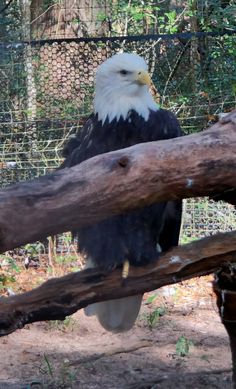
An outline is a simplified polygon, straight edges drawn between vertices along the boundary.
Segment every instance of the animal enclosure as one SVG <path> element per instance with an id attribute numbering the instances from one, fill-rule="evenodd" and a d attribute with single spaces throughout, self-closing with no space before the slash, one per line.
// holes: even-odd
<path id="1" fill-rule="evenodd" d="M 232 2 L 172 1 L 77 1 L 63 0 L 59 3 L 48 1 L 15 2 L 11 0 L 0 4 L 0 183 L 2 189 L 13 183 L 29 180 L 55 170 L 62 161 L 61 150 L 66 140 L 82 126 L 91 111 L 94 87 L 94 74 L 98 65 L 106 58 L 120 51 L 135 51 L 146 59 L 153 80 L 152 93 L 158 103 L 176 114 L 186 134 L 201 131 L 216 121 L 219 113 L 230 111 L 236 103 L 235 20 L 235 9 Z M 110 338 L 79 312 L 75 317 L 68 316 L 63 322 L 37 323 L 1 340 L 3 359 L 0 386 L 13 389 L 23 386 L 57 388 L 151 388 L 160 384 L 162 388 L 205 387 L 230 388 L 230 359 L 228 342 L 214 305 L 211 283 L 210 277 L 184 282 L 169 288 L 158 289 L 157 293 L 146 295 L 142 314 L 138 319 L 134 331 L 127 336 L 134 344 L 127 342 L 125 349 L 117 347 L 124 343 L 124 337 Z M 1 256 L 1 294 L 9 295 L 28 291 L 50 278 L 70 272 L 71 279 L 83 277 L 83 273 L 74 274 L 81 266 L 81 259 L 74 248 L 73 255 L 64 255 L 63 246 L 72 249 L 66 234 L 61 237 L 60 256 L 56 251 L 53 259 L 39 252 L 37 243 L 25 246 L 19 258 L 14 251 Z M 185 201 L 181 242 L 185 243 L 203 237 L 236 229 L 236 210 L 225 203 L 196 198 Z M 4 321 L 4 302 L 13 301 L 13 309 L 9 306 L 9 319 L 16 312 L 16 327 L 8 326 L 13 330 L 25 324 L 32 315 L 19 308 L 19 295 L 1 300 L 1 330 L 7 327 Z M 216 270 L 216 260 L 221 261 L 220 255 L 227 255 L 228 260 L 233 259 L 235 242 L 233 233 L 227 233 L 219 251 L 218 237 L 216 238 L 211 271 Z M 68 302 L 68 287 L 56 287 L 55 300 L 58 308 L 58 291 L 66 291 L 61 296 L 62 305 Z M 206 259 L 205 252 L 197 242 L 187 248 L 186 259 L 194 246 L 199 258 Z M 48 305 L 50 300 L 46 294 L 45 305 L 52 317 L 57 313 L 52 299 L 52 310 Z M 185 342 L 185 358 L 178 349 L 181 340 Z M 119 269 L 117 273 L 117 291 L 120 283 Z M 39 320 L 37 310 L 33 309 L 33 316 Z M 111 293 L 114 288 L 114 281 L 111 277 Z M 75 290 L 80 282 L 74 282 Z"/>

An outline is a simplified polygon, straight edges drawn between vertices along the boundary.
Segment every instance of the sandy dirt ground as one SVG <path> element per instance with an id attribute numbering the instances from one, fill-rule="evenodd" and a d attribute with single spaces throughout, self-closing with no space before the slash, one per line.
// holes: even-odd
<path id="1" fill-rule="evenodd" d="M 145 295 L 141 311 L 135 326 L 131 331 L 121 334 L 112 334 L 105 331 L 98 323 L 95 318 L 87 318 L 81 310 L 64 322 L 35 323 L 6 337 L 0 339 L 1 354 L 0 379 L 0 389 L 11 389 L 71 388 L 86 389 L 98 389 L 102 388 L 119 389 L 136 389 L 212 388 L 227 389 L 232 388 L 231 377 L 231 358 L 228 337 L 219 317 L 211 289 L 211 277 L 205 277 L 200 280 L 193 280 L 174 286 L 161 288 L 157 291 Z M 184 339 L 184 351 L 179 352 L 180 339 Z"/>

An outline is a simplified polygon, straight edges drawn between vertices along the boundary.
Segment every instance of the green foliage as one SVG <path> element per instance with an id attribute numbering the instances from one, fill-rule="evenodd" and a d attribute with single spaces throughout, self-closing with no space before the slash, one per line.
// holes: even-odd
<path id="1" fill-rule="evenodd" d="M 14 276 L 9 273 L 0 273 L 0 290 L 5 289 L 8 285 L 8 284 L 16 281 Z"/>
<path id="2" fill-rule="evenodd" d="M 10 41 L 14 39 L 19 39 L 19 32 L 21 25 L 22 19 L 22 15 L 23 11 L 20 3 L 12 1 L 10 5 L 5 11 L 0 13 L 0 42 L 7 41 L 5 40 Z M 6 3 L 4 0 L 0 0 L 0 9 L 3 9 L 5 7 Z"/>
<path id="3" fill-rule="evenodd" d="M 184 357 L 189 355 L 190 349 L 193 345 L 193 342 L 182 335 L 182 336 L 179 337 L 176 344 L 176 354 L 179 356 Z"/>
<path id="4" fill-rule="evenodd" d="M 187 244 L 195 241 L 199 239 L 196 237 L 185 235 L 183 234 L 181 237 L 181 244 Z"/>
<path id="5" fill-rule="evenodd" d="M 37 11 L 40 12 L 38 11 L 44 12 L 48 10 L 51 6 L 58 4 L 58 0 L 44 0 L 41 5 L 41 10 L 38 9 Z"/>
<path id="6" fill-rule="evenodd" d="M 16 282 L 15 275 L 15 274 L 20 272 L 21 270 L 14 259 L 11 256 L 7 255 L 1 255 L 0 260 L 0 265 L 1 269 L 0 276 L 0 291 L 5 289 L 10 286 L 11 286 L 11 284 Z"/>
<path id="7" fill-rule="evenodd" d="M 14 259 L 10 257 L 9 256 L 8 261 L 10 268 L 10 270 L 12 270 L 16 272 L 17 273 L 19 273 L 21 270 Z"/>
<path id="8" fill-rule="evenodd" d="M 226 7 L 222 1 L 209 0 L 207 3 L 200 1 L 196 2 L 191 0 L 179 4 L 175 8 L 167 3 L 157 5 L 156 1 L 150 0 L 144 2 L 141 0 L 126 1 L 122 0 L 115 2 L 111 0 L 106 3 L 105 10 L 101 9 L 97 14 L 97 22 L 103 22 L 109 19 L 112 23 L 112 35 L 127 35 L 149 33 L 173 33 L 191 29 L 191 20 L 195 20 L 200 31 L 210 31 L 213 29 L 234 29 L 236 26 L 236 6 L 234 1 L 229 1 Z"/>
<path id="9" fill-rule="evenodd" d="M 152 0 L 146 1 L 144 2 L 140 0 L 131 1 L 119 1 L 115 3 L 110 0 L 110 9 L 112 9 L 112 35 L 127 35 L 149 33 L 173 33 L 177 31 L 178 8 L 177 10 L 170 9 L 166 10 L 160 5 L 156 6 L 156 1 Z M 98 21 L 103 21 L 107 19 L 107 16 L 105 12 L 100 12 L 98 15 Z"/>
<path id="10" fill-rule="evenodd" d="M 37 243 L 33 243 L 27 244 L 25 245 L 25 249 L 26 253 L 32 257 L 34 256 L 38 256 L 40 253 L 45 251 L 45 249 L 44 245 L 40 242 L 35 242 Z"/>
<path id="11" fill-rule="evenodd" d="M 196 8 L 195 15 L 197 17 L 199 25 L 201 30 L 210 31 L 217 29 L 217 31 L 225 29 L 236 29 L 236 6 L 234 1 L 229 1 L 226 6 L 222 1 L 216 0 L 208 0 L 207 5 L 204 5 L 200 3 L 198 4 L 198 8 Z"/>
<path id="12" fill-rule="evenodd" d="M 73 383 L 76 379 L 77 375 L 77 373 L 76 369 L 72 368 L 68 359 L 64 359 L 61 364 L 62 365 L 58 368 L 57 368 L 46 354 L 43 355 L 43 360 L 40 368 L 40 372 L 49 378 L 49 384 L 52 385 L 57 388 L 70 388 Z"/>
<path id="13" fill-rule="evenodd" d="M 62 265 L 65 264 L 69 264 L 77 261 L 77 259 L 76 255 L 70 254 L 72 255 L 56 255 L 55 258 L 55 262 Z"/>
<path id="14" fill-rule="evenodd" d="M 54 374 L 53 368 L 51 363 L 47 355 L 45 354 L 43 355 L 44 359 L 45 369 L 43 371 L 47 374 L 52 378 L 53 378 Z"/>
<path id="15" fill-rule="evenodd" d="M 146 321 L 150 329 L 154 328 L 161 317 L 165 315 L 166 313 L 166 308 L 164 307 L 158 307 L 154 309 L 151 312 L 146 315 L 145 316 Z"/>
<path id="16" fill-rule="evenodd" d="M 148 297 L 145 303 L 148 305 L 151 304 L 156 301 L 157 297 L 158 299 L 158 294 L 154 293 L 156 294 L 153 294 L 149 296 Z"/>
<path id="17" fill-rule="evenodd" d="M 70 316 L 68 316 L 63 320 L 52 320 L 47 323 L 48 325 L 49 330 L 58 330 L 62 332 L 74 331 L 73 330 L 76 325 L 76 322 L 74 318 Z"/>
<path id="18" fill-rule="evenodd" d="M 4 268 L 7 267 L 7 269 L 9 272 L 13 272 L 11 271 L 18 273 L 21 271 L 19 266 L 17 264 L 14 258 L 13 258 L 9 255 L 1 255 L 0 258 L 0 266 Z"/>

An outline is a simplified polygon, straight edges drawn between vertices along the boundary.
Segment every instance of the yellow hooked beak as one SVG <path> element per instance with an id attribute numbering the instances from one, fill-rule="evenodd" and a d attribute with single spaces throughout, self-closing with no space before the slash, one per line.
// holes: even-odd
<path id="1" fill-rule="evenodd" d="M 138 71 L 136 74 L 135 80 L 142 85 L 146 85 L 150 86 L 152 81 L 151 82 L 151 78 L 148 72 L 146 71 L 140 70 L 142 71 Z"/>

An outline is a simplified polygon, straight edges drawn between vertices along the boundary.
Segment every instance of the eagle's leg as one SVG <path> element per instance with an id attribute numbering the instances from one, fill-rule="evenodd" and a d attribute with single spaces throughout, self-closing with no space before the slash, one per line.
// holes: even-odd
<path id="1" fill-rule="evenodd" d="M 129 272 L 130 264 L 128 260 L 125 260 L 123 264 L 122 271 L 122 280 L 124 280 L 128 278 Z"/>

